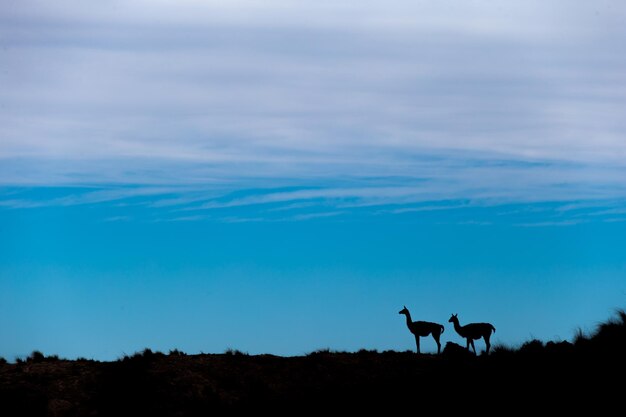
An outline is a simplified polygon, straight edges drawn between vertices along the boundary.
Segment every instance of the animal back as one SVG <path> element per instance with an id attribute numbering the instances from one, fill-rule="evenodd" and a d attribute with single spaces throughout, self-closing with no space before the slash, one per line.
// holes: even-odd
<path id="1" fill-rule="evenodd" d="M 464 333 L 468 336 L 474 338 L 478 338 L 491 335 L 492 330 L 495 331 L 494 326 L 489 323 L 471 323 L 463 326 Z"/>
<path id="2" fill-rule="evenodd" d="M 421 336 L 427 336 L 432 333 L 442 333 L 442 327 L 440 324 L 431 322 L 423 321 L 416 321 L 412 323 L 411 330 L 412 332 Z"/>

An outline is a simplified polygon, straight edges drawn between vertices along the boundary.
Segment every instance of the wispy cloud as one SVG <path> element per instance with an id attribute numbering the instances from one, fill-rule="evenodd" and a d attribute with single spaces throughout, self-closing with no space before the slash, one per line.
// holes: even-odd
<path id="1" fill-rule="evenodd" d="M 25 208 L 58 207 L 65 207 L 92 204 L 98 204 L 130 199 L 163 195 L 175 192 L 184 192 L 184 189 L 178 188 L 154 187 L 143 187 L 116 187 L 100 189 L 93 191 L 70 191 L 63 196 L 59 197 L 47 198 L 39 196 L 35 199 L 14 199 L 0 200 L 0 206 L 14 209 Z"/>
<path id="2" fill-rule="evenodd" d="M 289 219 L 297 221 L 302 220 L 309 220 L 319 218 L 325 218 L 339 216 L 343 214 L 345 214 L 345 212 L 341 211 L 334 211 L 332 212 L 324 212 L 312 213 L 302 214 L 296 215 L 290 218 Z"/>
<path id="3" fill-rule="evenodd" d="M 451 210 L 466 208 L 469 206 L 466 204 L 457 204 L 455 205 L 430 205 L 415 207 L 407 207 L 388 210 L 382 211 L 394 214 L 399 214 L 419 212 Z"/>
<path id="4" fill-rule="evenodd" d="M 581 201 L 574 202 L 558 206 L 556 210 L 561 212 L 576 211 L 586 211 L 601 208 L 605 208 L 613 206 L 618 206 L 624 203 L 624 201 L 616 200 L 613 199 L 609 200 L 603 200 Z"/>
<path id="5" fill-rule="evenodd" d="M 449 188 L 443 194 L 432 190 L 438 186 L 431 181 L 414 181 L 412 186 L 391 186 L 392 181 L 388 178 L 384 181 L 388 186 L 354 187 L 337 185 L 325 188 L 267 188 L 242 189 L 235 187 L 232 191 L 177 187 L 114 187 L 101 189 L 87 188 L 25 188 L 3 193 L 6 199 L 0 198 L 0 208 L 15 210 L 27 210 L 70 207 L 87 205 L 96 213 L 117 213 L 102 217 L 105 222 L 215 222 L 232 223 L 308 221 L 316 219 L 344 218 L 363 219 L 373 216 L 401 216 L 400 219 L 423 218 L 438 224 L 487 226 L 493 224 L 510 224 L 520 227 L 566 227 L 591 222 L 619 222 L 622 215 L 626 215 L 626 209 L 616 200 L 603 200 L 607 205 L 605 209 L 597 202 L 582 203 L 576 202 L 566 203 L 566 194 L 545 199 L 515 200 L 494 190 L 483 194 L 484 198 L 453 198 Z M 397 179 L 397 183 L 412 183 L 405 179 Z M 168 204 L 154 204 L 165 199 Z M 564 201 L 551 201 L 558 196 Z M 467 196 L 463 191 L 456 195 Z M 420 213 L 430 213 L 426 217 Z"/>
<path id="6" fill-rule="evenodd" d="M 291 222 L 306 221 L 316 219 L 322 219 L 340 216 L 347 213 L 343 211 L 334 211 L 330 212 L 317 212 L 293 215 L 289 216 L 270 217 L 264 216 L 253 217 L 239 216 L 229 216 L 220 218 L 220 222 L 230 223 L 271 222 L 269 223 L 284 222 Z"/>
<path id="7" fill-rule="evenodd" d="M 468 221 L 463 221 L 456 223 L 459 225 L 482 226 L 489 226 L 493 224 L 493 222 L 488 221 L 470 220 L 466 220 Z"/>
<path id="8" fill-rule="evenodd" d="M 226 216 L 228 217 L 223 217 L 218 220 L 225 223 L 251 223 L 264 222 L 271 221 L 264 217 L 246 217 L 230 216 Z"/>
<path id="9" fill-rule="evenodd" d="M 581 224 L 586 222 L 585 220 L 575 219 L 567 219 L 569 220 L 551 221 L 538 222 L 526 223 L 521 223 L 515 224 L 515 226 L 522 227 L 562 227 L 573 226 Z"/>
<path id="10" fill-rule="evenodd" d="M 298 203 L 286 204 L 281 206 L 269 208 L 268 211 L 271 212 L 278 212 L 296 210 L 306 209 L 324 204 L 319 202 L 300 202 Z"/>
<path id="11" fill-rule="evenodd" d="M 35 201 L 22 200 L 16 199 L 9 199 L 7 200 L 0 200 L 0 207 L 11 208 L 11 209 L 32 208 L 39 207 L 42 205 Z"/>
<path id="12" fill-rule="evenodd" d="M 189 207 L 184 210 L 202 210 L 219 209 L 255 205 L 263 205 L 277 203 L 290 203 L 289 206 L 293 207 L 293 202 L 316 200 L 323 201 L 332 201 L 336 203 L 348 200 L 360 201 L 361 205 L 368 204 L 373 204 L 372 200 L 378 201 L 378 204 L 386 204 L 397 199 L 412 199 L 424 194 L 419 188 L 407 187 L 365 187 L 361 188 L 331 188 L 303 189 L 291 191 L 277 192 L 272 192 L 224 201 L 211 201 L 196 207 Z"/>
<path id="13" fill-rule="evenodd" d="M 623 218 L 608 218 L 603 220 L 604 222 L 609 223 L 617 223 L 626 222 L 626 217 L 621 217 Z"/>
<path id="14" fill-rule="evenodd" d="M 153 187 L 131 187 L 129 188 L 120 188 L 106 189 L 97 191 L 93 191 L 80 194 L 73 194 L 63 197 L 50 200 L 42 204 L 54 206 L 69 206 L 101 203 L 140 197 L 153 196 L 166 194 L 174 192 L 180 192 L 180 190 L 175 188 Z"/>
<path id="15" fill-rule="evenodd" d="M 587 214 L 587 215 L 592 216 L 602 216 L 613 215 L 626 214 L 626 208 L 622 207 L 618 208 L 612 208 L 604 210 L 596 211 Z"/>
<path id="16" fill-rule="evenodd" d="M 132 220 L 133 219 L 129 216 L 113 216 L 105 218 L 101 221 L 106 222 L 124 222 Z"/>
<path id="17" fill-rule="evenodd" d="M 166 220 L 166 221 L 177 222 L 189 222 L 206 220 L 206 219 L 210 218 L 210 216 L 204 215 L 196 215 L 192 216 L 186 216 L 174 217 Z"/>

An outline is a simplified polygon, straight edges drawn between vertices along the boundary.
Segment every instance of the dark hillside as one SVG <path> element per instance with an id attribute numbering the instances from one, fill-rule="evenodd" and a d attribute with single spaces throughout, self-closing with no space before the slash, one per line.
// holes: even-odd
<path id="1" fill-rule="evenodd" d="M 513 411 L 553 412 L 623 410 L 626 397 L 624 379 L 626 368 L 626 315 L 622 311 L 616 318 L 601 325 L 591 337 L 579 336 L 574 343 L 530 341 L 517 350 L 497 346 L 490 356 L 475 357 L 453 343 L 448 343 L 440 356 L 428 355 L 419 356 L 411 352 L 387 352 L 363 351 L 352 353 L 320 351 L 303 357 L 251 356 L 236 351 L 215 355 L 186 355 L 176 350 L 167 355 L 147 350 L 115 362 L 69 361 L 34 353 L 27 359 L 14 364 L 0 363 L 0 415 L 103 416 L 138 415 L 163 416 L 184 416 L 234 414 L 266 411 L 294 415 L 315 411 L 327 413 L 369 411 L 383 407 L 389 412 L 409 407 L 417 412 L 430 410 L 483 412 L 489 414 L 507 414 Z"/>

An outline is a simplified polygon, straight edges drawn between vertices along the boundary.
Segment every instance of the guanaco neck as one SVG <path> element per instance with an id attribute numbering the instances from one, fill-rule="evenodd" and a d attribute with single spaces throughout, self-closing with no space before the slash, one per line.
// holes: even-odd
<path id="1" fill-rule="evenodd" d="M 462 335 L 463 329 L 461 325 L 460 327 L 459 321 L 460 320 L 456 319 L 452 321 L 454 322 L 453 323 L 455 331 L 459 334 Z"/>
<path id="2" fill-rule="evenodd" d="M 410 314 L 407 309 L 407 312 L 405 313 L 407 326 L 410 330 L 412 322 Z"/>

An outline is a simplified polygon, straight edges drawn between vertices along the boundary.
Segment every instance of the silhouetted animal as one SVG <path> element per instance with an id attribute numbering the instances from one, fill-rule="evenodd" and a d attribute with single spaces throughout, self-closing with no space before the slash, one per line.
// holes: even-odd
<path id="1" fill-rule="evenodd" d="M 467 347 L 468 351 L 471 344 L 475 354 L 476 352 L 474 341 L 482 337 L 485 341 L 487 354 L 489 353 L 490 347 L 490 339 L 492 331 L 495 333 L 496 329 L 491 323 L 471 323 L 464 326 L 459 325 L 458 314 L 453 314 L 448 321 L 453 323 L 455 331 L 462 337 L 466 339 L 467 343 Z"/>
<path id="2" fill-rule="evenodd" d="M 420 336 L 427 336 L 432 334 L 432 336 L 437 344 L 438 348 L 438 354 L 440 353 L 441 345 L 440 340 L 440 336 L 444 331 L 444 326 L 440 324 L 431 322 L 421 321 L 412 322 L 409 310 L 405 307 L 398 313 L 406 315 L 406 324 L 411 333 L 413 333 L 416 341 L 417 353 L 420 354 Z"/>

